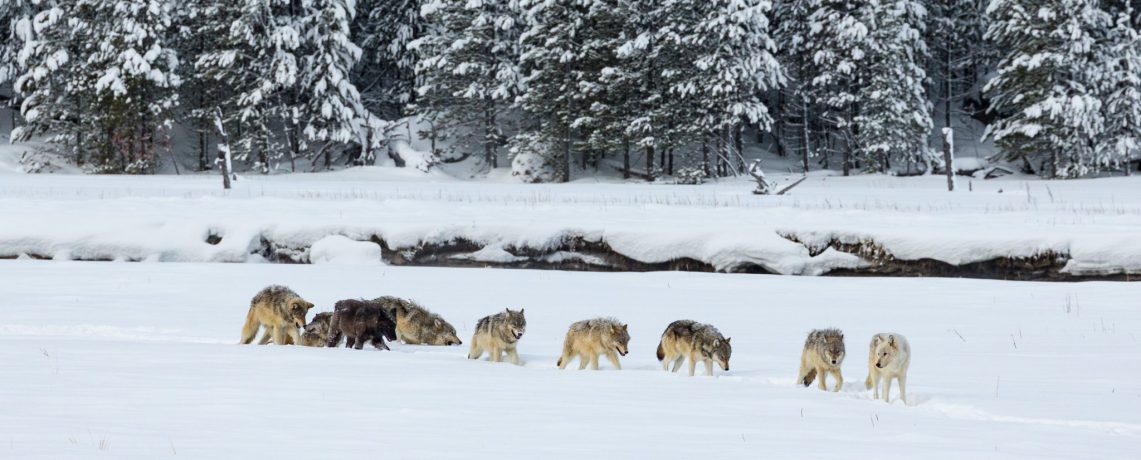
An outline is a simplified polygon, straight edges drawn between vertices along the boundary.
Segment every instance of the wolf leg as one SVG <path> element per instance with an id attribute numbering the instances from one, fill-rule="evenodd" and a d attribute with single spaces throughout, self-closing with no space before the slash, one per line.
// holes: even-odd
<path id="1" fill-rule="evenodd" d="M 390 349 L 385 342 L 383 338 L 378 336 L 372 340 L 372 344 L 376 349 L 381 350 L 390 350 Z"/>
<path id="2" fill-rule="evenodd" d="M 517 351 L 515 347 L 511 347 L 506 350 L 507 357 L 510 362 L 515 365 L 520 365 L 520 362 Z"/>
<path id="3" fill-rule="evenodd" d="M 578 355 L 580 365 L 578 370 L 582 370 L 586 368 L 590 363 L 590 359 L 588 355 L 584 353 Z"/>
<path id="4" fill-rule="evenodd" d="M 890 390 L 892 383 L 892 377 L 889 373 L 884 380 L 883 390 L 882 395 L 882 399 L 886 402 L 890 402 Z"/>
<path id="5" fill-rule="evenodd" d="M 273 342 L 278 345 L 285 345 L 286 343 L 285 336 L 286 338 L 285 329 L 283 325 L 272 328 L 273 335 L 272 333 Z"/>
<path id="6" fill-rule="evenodd" d="M 662 365 L 664 371 L 669 372 L 669 366 L 673 359 L 674 359 L 672 355 L 665 355 L 661 361 Z"/>
<path id="7" fill-rule="evenodd" d="M 350 335 L 346 335 L 346 348 L 354 348 L 356 343 L 356 339 L 355 337 Z"/>
<path id="8" fill-rule="evenodd" d="M 599 366 L 598 361 L 599 356 L 595 353 L 591 353 L 590 358 L 590 366 L 592 370 L 599 370 Z"/>
<path id="9" fill-rule="evenodd" d="M 712 376 L 713 374 L 713 363 L 711 359 L 706 359 L 703 361 L 704 363 L 706 374 L 708 376 Z"/>
<path id="10" fill-rule="evenodd" d="M 259 345 L 266 345 L 272 340 L 274 327 L 266 325 L 262 338 L 258 342 Z"/>
<path id="11" fill-rule="evenodd" d="M 354 349 L 359 350 L 363 349 L 363 347 L 366 341 L 365 337 L 357 337 L 355 343 L 353 347 Z"/>
<path id="12" fill-rule="evenodd" d="M 301 339 L 300 334 L 297 328 L 293 327 L 287 327 L 286 331 L 287 335 L 286 341 L 288 345 L 301 344 Z"/>
<path id="13" fill-rule="evenodd" d="M 683 362 L 685 358 L 685 355 L 680 354 L 674 359 L 672 372 L 677 372 L 681 369 Z"/>
<path id="14" fill-rule="evenodd" d="M 501 354 L 502 350 L 494 345 L 489 349 L 490 355 L 490 361 L 495 362 L 501 362 Z"/>
<path id="15" fill-rule="evenodd" d="M 840 370 L 837 369 L 832 372 L 836 379 L 835 387 L 833 391 L 838 393 L 841 389 L 843 384 L 843 378 Z"/>
<path id="16" fill-rule="evenodd" d="M 606 356 L 610 362 L 616 370 L 622 370 L 618 355 L 614 350 L 611 350 L 606 353 Z"/>
<path id="17" fill-rule="evenodd" d="M 897 378 L 898 383 L 900 392 L 900 400 L 907 404 L 906 395 L 906 374 L 900 374 Z"/>
<path id="18" fill-rule="evenodd" d="M 817 369 L 815 372 L 819 378 L 818 387 L 822 390 L 827 391 L 826 381 L 829 371 L 825 370 L 821 370 Z"/>

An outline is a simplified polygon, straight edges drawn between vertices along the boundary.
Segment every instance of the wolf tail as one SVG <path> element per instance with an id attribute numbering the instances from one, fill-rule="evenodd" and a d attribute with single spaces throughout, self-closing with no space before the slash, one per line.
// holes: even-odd
<path id="1" fill-rule="evenodd" d="M 332 316 L 329 323 L 326 346 L 331 348 L 339 346 L 343 335 L 339 326 L 340 316 L 335 312 Z"/>
<path id="2" fill-rule="evenodd" d="M 562 354 L 556 364 L 556 366 L 562 367 L 564 363 L 564 360 L 570 360 L 574 353 L 573 346 L 572 334 L 568 332 L 568 334 L 564 342 L 563 350 Z"/>
<path id="3" fill-rule="evenodd" d="M 660 341 L 656 351 L 656 353 L 657 359 L 660 361 L 664 360 L 665 356 L 663 346 L 661 342 Z"/>

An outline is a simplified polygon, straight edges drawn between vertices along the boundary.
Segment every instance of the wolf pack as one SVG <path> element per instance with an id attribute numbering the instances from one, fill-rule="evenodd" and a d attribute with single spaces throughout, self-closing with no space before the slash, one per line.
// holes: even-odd
<path id="1" fill-rule="evenodd" d="M 250 344 L 264 328 L 259 344 L 298 345 L 314 347 L 337 347 L 341 345 L 359 350 L 368 342 L 377 349 L 388 350 L 386 341 L 400 341 L 406 344 L 445 346 L 462 345 L 454 327 L 440 316 L 411 300 L 388 296 L 371 299 L 347 299 L 336 302 L 333 311 L 318 313 L 307 322 L 308 311 L 315 306 L 287 287 L 274 285 L 263 289 L 253 297 L 239 343 Z M 688 374 L 693 377 L 698 362 L 703 363 L 705 375 L 713 375 L 715 365 L 728 372 L 732 353 L 731 338 L 725 337 L 714 326 L 690 320 L 679 320 L 668 324 L 655 353 L 664 371 L 677 372 L 688 360 Z M 570 324 L 557 365 L 563 370 L 577 357 L 580 369 L 599 369 L 599 358 L 604 356 L 615 369 L 621 370 L 620 356 L 628 355 L 630 337 L 627 325 L 614 318 L 593 318 Z M 910 361 L 910 348 L 906 338 L 898 333 L 877 333 L 870 340 L 865 388 L 873 391 L 873 398 L 889 401 L 892 379 L 898 383 L 900 400 L 906 401 L 906 376 Z M 520 366 L 517 346 L 525 332 L 527 324 L 523 310 L 508 309 L 479 319 L 470 344 L 469 359 L 479 359 L 486 353 L 492 362 L 507 361 Z M 797 384 L 807 387 L 817 380 L 820 390 L 827 390 L 827 376 L 831 375 L 835 381 L 832 391 L 839 392 L 843 383 L 841 369 L 846 353 L 843 333 L 837 329 L 815 329 L 808 334 L 801 355 Z"/>

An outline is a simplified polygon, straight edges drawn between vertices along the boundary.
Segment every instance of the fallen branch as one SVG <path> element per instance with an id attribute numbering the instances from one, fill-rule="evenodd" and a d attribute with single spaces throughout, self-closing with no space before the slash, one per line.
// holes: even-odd
<path id="1" fill-rule="evenodd" d="M 807 179 L 807 177 L 802 177 L 802 178 L 791 184 L 783 188 L 774 195 L 780 196 L 784 194 Z"/>

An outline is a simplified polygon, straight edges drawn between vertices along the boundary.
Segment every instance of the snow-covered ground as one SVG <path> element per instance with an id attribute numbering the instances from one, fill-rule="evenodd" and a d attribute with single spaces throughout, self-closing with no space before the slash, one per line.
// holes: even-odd
<path id="1" fill-rule="evenodd" d="M 816 173 L 786 196 L 754 196 L 750 181 L 735 178 L 696 187 L 589 179 L 561 185 L 522 185 L 498 174 L 479 181 L 460 181 L 441 172 L 426 174 L 409 168 L 356 168 L 335 173 L 241 177 L 232 191 L 223 193 L 217 176 L 106 177 L 75 175 L 0 175 L 0 256 L 32 254 L 63 259 L 113 259 L 173 261 L 257 261 L 250 253 L 263 239 L 303 249 L 332 234 L 364 241 L 377 234 L 395 248 L 465 238 L 494 249 L 470 257 L 503 258 L 501 247 L 548 248 L 571 235 L 606 243 L 617 252 L 641 262 L 658 263 L 688 256 L 723 270 L 749 263 L 783 274 L 821 274 L 837 268 L 857 268 L 862 262 L 858 257 L 830 250 L 813 256 L 831 240 L 850 243 L 872 240 L 900 260 L 934 259 L 956 265 L 1004 257 L 1029 257 L 1048 251 L 1069 256 L 1066 271 L 1077 274 L 1141 273 L 1141 177 L 1046 182 L 1022 177 L 984 181 L 959 178 L 959 192 L 947 193 L 943 177 L 834 176 Z M 799 176 L 774 173 L 769 177 L 785 185 Z M 210 234 L 223 237 L 219 245 L 205 243 Z M 783 238 L 792 234 L 814 250 Z"/>
<path id="2" fill-rule="evenodd" d="M 1141 283 L 1036 283 L 940 279 L 825 278 L 683 273 L 584 273 L 547 271 L 330 265 L 63 262 L 18 260 L 0 262 L 0 459 L 98 458 L 552 458 L 1135 458 L 1141 439 L 1141 308 Z M 269 283 L 287 284 L 326 311 L 337 299 L 388 294 L 415 298 L 453 323 L 466 343 L 463 347 L 394 346 L 391 351 L 236 345 L 250 296 Z M 654 355 L 660 333 L 669 322 L 685 317 L 712 323 L 733 339 L 732 371 L 711 378 L 662 373 Z M 622 371 L 559 371 L 555 367 L 565 329 L 574 320 L 609 314 L 629 323 L 632 340 Z M 875 402 L 863 388 L 868 338 L 883 330 L 906 334 L 913 348 L 908 404 Z M 793 385 L 804 335 L 813 327 L 842 327 L 848 348 L 843 392 L 829 393 Z M 529 326 L 520 346 L 524 367 L 465 359 L 474 321 L 506 307 L 525 308 Z"/>

